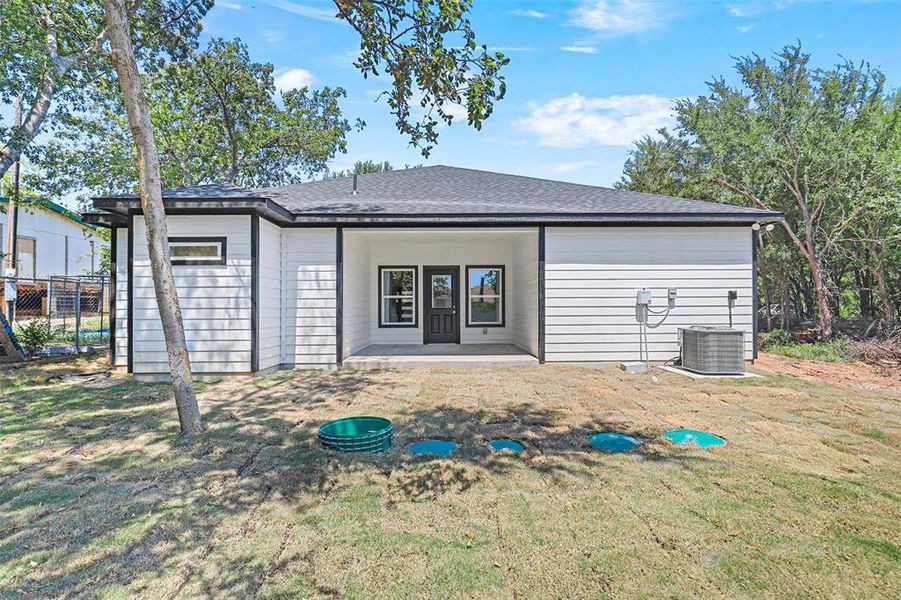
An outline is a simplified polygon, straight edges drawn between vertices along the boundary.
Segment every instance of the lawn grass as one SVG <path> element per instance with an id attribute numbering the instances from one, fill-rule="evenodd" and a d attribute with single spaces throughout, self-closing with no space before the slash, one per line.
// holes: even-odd
<path id="1" fill-rule="evenodd" d="M 647 596 L 668 597 L 897 597 L 901 574 L 901 395 L 805 382 L 785 376 L 748 380 L 698 381 L 659 371 L 658 382 L 612 369 L 554 365 L 525 369 L 437 369 L 278 373 L 268 377 L 202 386 L 199 397 L 208 431 L 194 440 L 181 439 L 168 386 L 141 384 L 122 378 L 70 378 L 99 368 L 97 359 L 84 359 L 0 373 L 0 597 L 132 597 L 563 598 Z M 330 418 L 361 414 L 385 415 L 396 424 L 395 450 L 375 457 L 324 452 L 315 441 L 316 427 Z M 709 430 L 729 440 L 725 447 L 709 450 L 674 447 L 658 435 L 672 426 Z M 639 452 L 610 456 L 588 448 L 588 433 L 608 429 L 630 433 L 645 441 Z M 462 446 L 452 460 L 409 457 L 401 448 L 425 436 L 452 439 Z M 524 440 L 527 450 L 520 456 L 489 453 L 486 440 L 500 435 Z"/>

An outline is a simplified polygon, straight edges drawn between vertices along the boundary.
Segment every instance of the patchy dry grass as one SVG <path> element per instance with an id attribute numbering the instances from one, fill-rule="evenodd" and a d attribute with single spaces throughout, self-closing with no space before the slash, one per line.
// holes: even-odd
<path id="1" fill-rule="evenodd" d="M 194 441 L 179 439 L 168 387 L 100 376 L 76 377 L 100 368 L 98 361 L 83 360 L 0 373 L 0 597 L 197 597 L 545 597 L 706 596 L 751 597 L 894 596 L 901 587 L 901 405 L 899 396 L 802 381 L 784 376 L 742 381 L 694 381 L 661 371 L 658 383 L 610 369 L 557 366 L 502 371 L 445 369 L 323 373 L 299 371 L 202 387 L 202 409 L 210 431 Z M 342 456 L 323 451 L 315 442 L 316 427 L 328 418 L 374 413 L 394 419 L 398 448 L 422 437 L 446 437 L 463 445 L 453 460 L 414 459 L 398 449 L 382 456 Z M 726 437 L 729 445 L 715 450 L 681 449 L 660 440 L 660 431 L 676 426 L 706 429 Z M 641 452 L 606 456 L 587 447 L 586 434 L 600 428 L 628 432 L 645 440 Z M 528 446 L 523 456 L 490 455 L 484 442 L 496 434 L 519 438 Z"/>

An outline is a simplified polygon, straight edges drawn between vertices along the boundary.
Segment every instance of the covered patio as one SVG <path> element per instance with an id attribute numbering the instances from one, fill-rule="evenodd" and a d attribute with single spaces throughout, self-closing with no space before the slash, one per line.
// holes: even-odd
<path id="1" fill-rule="evenodd" d="M 342 365 L 349 367 L 498 365 L 527 366 L 538 364 L 538 229 L 532 227 L 402 228 L 344 228 L 342 235 Z"/>

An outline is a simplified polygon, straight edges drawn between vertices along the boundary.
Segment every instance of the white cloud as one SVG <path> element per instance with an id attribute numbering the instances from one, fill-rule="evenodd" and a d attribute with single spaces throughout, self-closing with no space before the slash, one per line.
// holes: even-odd
<path id="1" fill-rule="evenodd" d="M 264 30 L 262 34 L 264 41 L 269 44 L 277 43 L 283 41 L 285 37 L 285 33 L 281 31 L 269 30 Z"/>
<path id="2" fill-rule="evenodd" d="M 468 112 L 465 106 L 454 103 L 446 103 L 442 106 L 442 110 L 447 114 L 453 117 L 455 123 L 459 121 L 466 122 L 468 119 Z"/>
<path id="3" fill-rule="evenodd" d="M 511 11 L 511 14 L 519 16 L 529 17 L 538 19 L 542 19 L 547 18 L 550 14 L 531 9 L 518 9 Z"/>
<path id="4" fill-rule="evenodd" d="M 823 0 L 746 0 L 732 3 L 726 4 L 726 9 L 731 17 L 741 18 L 752 17 L 775 11 L 787 10 L 802 4 L 815 4 Z M 872 2 L 874 0 L 845 0 L 845 4 Z"/>
<path id="5" fill-rule="evenodd" d="M 299 89 L 310 85 L 314 81 L 314 77 L 310 71 L 302 68 L 293 68 L 285 71 L 275 77 L 274 81 L 276 89 L 283 93 L 295 89 Z"/>
<path id="6" fill-rule="evenodd" d="M 579 147 L 591 144 L 617 146 L 627 146 L 647 134 L 654 134 L 658 128 L 674 124 L 671 99 L 651 94 L 639 95 L 599 97 L 588 97 L 575 93 L 568 96 L 555 98 L 542 104 L 530 103 L 531 114 L 516 121 L 517 129 L 537 134 L 542 145 L 558 147 Z"/>
<path id="7" fill-rule="evenodd" d="M 653 0 L 582 0 L 581 4 L 570 12 L 573 22 L 578 26 L 611 36 L 617 36 L 638 33 L 663 26 L 671 17 L 670 9 L 661 2 Z"/>
<path id="8" fill-rule="evenodd" d="M 756 7 L 753 7 L 749 5 L 742 5 L 728 4 L 726 7 L 730 15 L 734 17 L 746 17 L 751 15 L 756 12 L 758 12 Z"/>
<path id="9" fill-rule="evenodd" d="M 597 48 L 593 46 L 564 46 L 559 49 L 566 52 L 592 54 L 597 54 Z"/>
<path id="10" fill-rule="evenodd" d="M 750 31 L 754 28 L 754 25 L 750 24 L 746 25 L 736 27 L 737 30 L 742 33 L 746 33 Z"/>
<path id="11" fill-rule="evenodd" d="M 215 2 L 215 6 L 233 10 L 242 10 L 243 6 L 236 2 L 220 1 Z"/>
<path id="12" fill-rule="evenodd" d="M 580 161 L 560 162 L 551 164 L 555 172 L 562 173 L 582 171 L 596 164 L 596 161 L 592 160 L 578 160 Z"/>
<path id="13" fill-rule="evenodd" d="M 314 19 L 333 22 L 340 22 L 336 17 L 336 9 L 326 9 L 318 8 L 285 0 L 263 0 L 263 3 L 287 12 L 301 16 Z"/>

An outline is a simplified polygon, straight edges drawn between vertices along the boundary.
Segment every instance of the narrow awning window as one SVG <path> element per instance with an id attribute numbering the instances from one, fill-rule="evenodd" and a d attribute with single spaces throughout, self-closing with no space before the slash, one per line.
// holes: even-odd
<path id="1" fill-rule="evenodd" d="M 227 237 L 169 237 L 169 252 L 172 265 L 225 265 L 227 258 Z"/>

